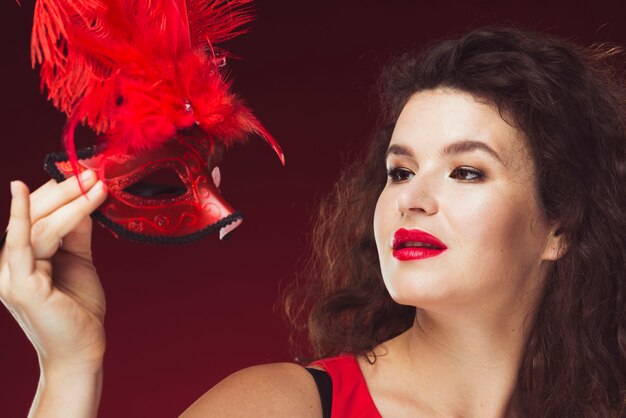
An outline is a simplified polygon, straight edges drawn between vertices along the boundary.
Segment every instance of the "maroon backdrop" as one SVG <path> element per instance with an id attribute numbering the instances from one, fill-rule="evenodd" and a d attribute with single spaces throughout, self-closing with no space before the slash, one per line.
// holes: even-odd
<path id="1" fill-rule="evenodd" d="M 626 27 L 620 6 L 601 1 L 564 0 L 550 7 L 546 1 L 368 1 L 302 2 L 290 0 L 258 1 L 258 17 L 251 33 L 226 45 L 245 60 L 230 63 L 235 86 L 282 145 L 287 159 L 283 168 L 269 147 L 257 139 L 233 149 L 222 167 L 224 195 L 248 216 L 228 242 L 219 242 L 215 236 L 189 246 L 166 248 L 146 246 L 116 239 L 100 227 L 95 228 L 94 245 L 95 261 L 106 291 L 108 306 L 106 325 L 108 340 L 101 417 L 168 417 L 177 415 L 206 390 L 232 372 L 254 364 L 292 360 L 287 344 L 288 328 L 272 307 L 279 298 L 279 287 L 292 280 L 299 259 L 304 253 L 310 227 L 309 220 L 320 197 L 330 190 L 349 154 L 370 133 L 375 117 L 369 92 L 381 64 L 392 51 L 485 24 L 507 22 L 563 35 L 585 44 L 608 41 L 625 45 Z M 48 180 L 42 168 L 43 155 L 61 148 L 59 137 L 65 118 L 40 96 L 38 74 L 29 67 L 29 43 L 33 1 L 22 0 L 22 8 L 10 0 L 0 2 L 1 111 L 0 222 L 7 222 L 9 205 L 9 180 L 22 179 L 33 188 Z M 37 384 L 38 369 L 34 350 L 4 307 L 0 308 L 0 417 L 25 417 Z"/>

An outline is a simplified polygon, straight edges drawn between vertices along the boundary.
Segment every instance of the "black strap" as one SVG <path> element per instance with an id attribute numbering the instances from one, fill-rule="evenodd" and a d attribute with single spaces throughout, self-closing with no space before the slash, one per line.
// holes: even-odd
<path id="1" fill-rule="evenodd" d="M 332 381 L 328 373 L 322 370 L 317 369 L 313 368 L 306 368 L 312 375 L 315 380 L 320 396 L 322 407 L 323 414 L 323 418 L 330 418 L 331 414 L 332 396 Z"/>

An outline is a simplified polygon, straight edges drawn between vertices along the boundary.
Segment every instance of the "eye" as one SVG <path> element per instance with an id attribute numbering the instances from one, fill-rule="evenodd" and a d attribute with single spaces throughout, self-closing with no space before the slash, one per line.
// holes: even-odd
<path id="1" fill-rule="evenodd" d="M 484 178 L 484 174 L 477 170 L 467 167 L 457 167 L 450 173 L 450 178 L 458 179 L 464 181 L 470 182 L 474 181 L 478 181 Z"/>
<path id="2" fill-rule="evenodd" d="M 406 169 L 394 167 L 390 167 L 387 171 L 387 176 L 391 183 L 397 183 L 406 180 L 408 180 L 409 176 L 413 174 L 411 171 Z"/>

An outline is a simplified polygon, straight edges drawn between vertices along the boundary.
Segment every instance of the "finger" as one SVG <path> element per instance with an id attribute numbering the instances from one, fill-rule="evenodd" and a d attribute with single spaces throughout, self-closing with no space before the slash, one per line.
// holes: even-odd
<path id="1" fill-rule="evenodd" d="M 106 189 L 102 181 L 98 181 L 87 193 L 86 197 L 79 194 L 75 199 L 59 208 L 47 216 L 37 221 L 33 226 L 31 237 L 34 248 L 34 255 L 36 259 L 43 259 L 51 257 L 59 248 L 59 240 L 64 237 L 72 231 L 79 225 L 81 221 L 102 204 L 106 198 Z M 88 251 L 88 248 L 83 247 L 75 248 L 78 251 Z M 69 250 L 69 248 L 64 245 L 65 250 Z"/>
<path id="2" fill-rule="evenodd" d="M 92 221 L 91 217 L 87 216 L 80 221 L 76 227 L 65 236 L 63 238 L 63 250 L 76 254 L 85 259 L 91 260 L 91 248 L 92 226 Z"/>
<path id="3" fill-rule="evenodd" d="M 44 273 L 45 276 L 52 277 L 52 265 L 50 261 L 48 260 L 35 260 L 35 269 Z"/>
<path id="4" fill-rule="evenodd" d="M 33 200 L 35 200 L 39 198 L 50 190 L 56 185 L 58 184 L 55 179 L 50 179 L 50 180 L 31 193 L 30 197 L 31 199 L 31 210 L 32 208 L 32 204 Z"/>
<path id="5" fill-rule="evenodd" d="M 78 182 L 77 177 L 73 176 L 67 180 L 57 184 L 53 179 L 31 194 L 31 219 L 33 223 L 55 211 L 57 209 L 82 194 Z M 96 182 L 97 178 L 95 174 L 92 170 L 85 170 L 80 175 L 85 190 L 89 190 Z"/>
<path id="6" fill-rule="evenodd" d="M 46 195 L 57 183 L 54 179 L 50 179 L 49 181 L 41 186 L 30 194 L 31 223 L 35 221 L 33 218 L 33 207 L 37 207 L 36 201 Z M 5 232 L 0 238 L 0 249 L 3 247 L 6 240 L 6 236 L 8 231 L 8 227 Z"/>
<path id="7" fill-rule="evenodd" d="M 22 280 L 32 274 L 34 270 L 34 257 L 30 241 L 31 229 L 31 225 L 29 209 L 29 194 L 28 187 L 23 183 L 19 181 L 11 182 L 11 191 L 12 197 L 8 230 L 5 248 L 8 266 L 10 273 L 10 281 Z"/>

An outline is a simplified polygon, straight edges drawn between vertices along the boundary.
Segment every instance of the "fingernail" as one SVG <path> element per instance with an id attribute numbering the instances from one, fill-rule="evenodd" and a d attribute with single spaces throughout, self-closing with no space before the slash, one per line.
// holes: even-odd
<path id="1" fill-rule="evenodd" d="M 80 179 L 84 181 L 86 181 L 91 180 L 94 176 L 94 172 L 91 170 L 88 169 L 80 173 Z"/>
<path id="2" fill-rule="evenodd" d="M 90 189 L 90 193 L 95 193 L 93 194 L 99 193 L 105 189 L 105 186 L 103 181 L 102 180 L 98 180 L 98 182 L 94 185 L 92 189 Z"/>
<path id="3" fill-rule="evenodd" d="M 13 199 L 17 193 L 17 181 L 12 181 L 11 180 L 10 185 L 11 195 Z"/>

